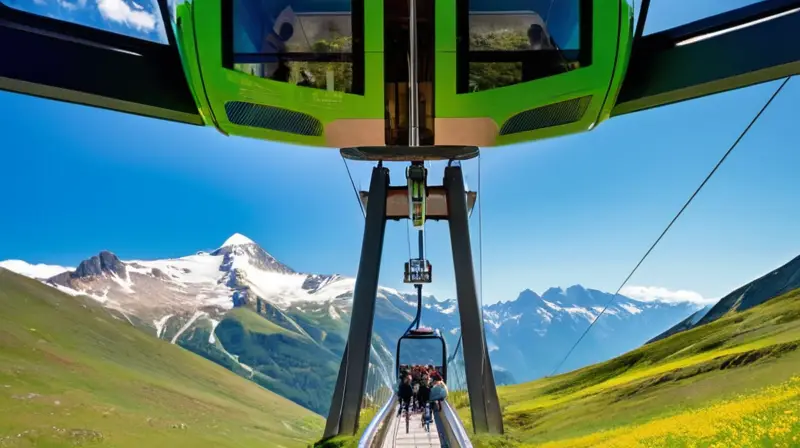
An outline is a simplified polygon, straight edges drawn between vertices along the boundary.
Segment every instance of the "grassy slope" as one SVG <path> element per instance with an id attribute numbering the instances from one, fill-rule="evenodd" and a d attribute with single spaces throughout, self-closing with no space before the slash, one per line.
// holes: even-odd
<path id="1" fill-rule="evenodd" d="M 300 338 L 298 335 L 260 316 L 248 308 L 242 307 L 235 308 L 226 313 L 225 319 L 236 319 L 246 328 L 250 331 L 267 335 L 276 334 L 282 334 L 293 337 Z"/>
<path id="2" fill-rule="evenodd" d="M 97 304 L 68 296 L 37 282 L 0 269 L 0 446 L 71 446 L 77 444 L 123 447 L 224 446 L 277 446 L 289 447 L 306 445 L 321 433 L 323 421 L 320 417 L 196 355 L 132 328 L 126 321 L 114 319 Z"/>
<path id="3" fill-rule="evenodd" d="M 228 312 L 215 331 L 217 339 L 230 353 L 238 356 L 241 362 L 253 368 L 256 373 L 252 379 L 266 388 L 321 415 L 327 415 L 338 371 L 340 357 L 307 336 L 298 332 L 293 332 L 270 321 L 247 308 L 241 307 Z"/>
<path id="4" fill-rule="evenodd" d="M 313 445 L 313 448 L 357 448 L 359 441 L 369 424 L 375 416 L 379 409 L 372 407 L 370 408 L 366 408 L 361 410 L 359 418 L 359 429 L 355 435 L 351 436 L 336 436 L 332 438 L 320 440 Z"/>
<path id="5" fill-rule="evenodd" d="M 741 440 L 748 440 L 755 446 L 800 446 L 800 377 L 791 378 L 800 372 L 800 289 L 742 313 L 733 314 L 712 323 L 643 347 L 609 361 L 558 376 L 499 389 L 508 437 L 500 439 L 479 439 L 477 445 L 586 446 L 685 446 L 692 439 L 700 446 L 710 446 L 715 442 L 728 446 L 748 446 Z M 461 408 L 462 418 L 468 423 L 468 410 Z M 756 424 L 742 424 L 750 420 Z"/>

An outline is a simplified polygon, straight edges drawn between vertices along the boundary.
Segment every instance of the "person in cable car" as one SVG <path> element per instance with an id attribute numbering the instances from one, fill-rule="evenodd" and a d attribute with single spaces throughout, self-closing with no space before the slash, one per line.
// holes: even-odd
<path id="1" fill-rule="evenodd" d="M 286 43 L 292 36 L 294 32 L 294 28 L 292 24 L 288 22 L 281 23 L 278 33 L 271 33 L 266 37 L 265 50 L 270 50 L 277 54 L 286 53 Z M 285 82 L 289 81 L 291 73 L 291 69 L 284 59 L 279 56 L 276 66 L 272 72 L 268 72 L 270 79 Z"/>
<path id="2" fill-rule="evenodd" d="M 438 372 L 432 375 L 433 383 L 431 387 L 430 398 L 429 396 L 430 401 L 436 402 L 436 407 L 437 411 L 441 411 L 441 401 L 447 398 L 448 392 L 447 388 L 441 376 L 440 376 Z"/>
<path id="3" fill-rule="evenodd" d="M 527 34 L 531 49 L 536 51 L 541 50 L 551 50 L 555 49 L 552 39 L 546 31 L 543 24 L 533 23 L 528 29 Z"/>
<path id="4" fill-rule="evenodd" d="M 527 35 L 530 45 L 530 49 L 536 51 L 536 57 L 528 58 L 522 62 L 523 79 L 537 79 L 551 75 L 555 72 L 562 73 L 567 71 L 567 67 L 563 66 L 564 58 L 561 56 L 559 48 L 549 33 L 544 22 L 540 20 L 535 22 L 530 25 L 527 31 Z"/>
<path id="5" fill-rule="evenodd" d="M 399 386 L 397 394 L 400 401 L 400 407 L 398 411 L 398 417 L 402 414 L 404 408 L 408 413 L 413 393 L 411 382 L 411 375 L 407 375 L 403 377 L 403 381 Z"/>
<path id="6" fill-rule="evenodd" d="M 422 378 L 419 386 L 418 395 L 418 399 L 420 403 L 423 410 L 425 405 L 430 399 L 430 395 L 431 391 L 430 386 L 430 378 L 426 373 Z"/>

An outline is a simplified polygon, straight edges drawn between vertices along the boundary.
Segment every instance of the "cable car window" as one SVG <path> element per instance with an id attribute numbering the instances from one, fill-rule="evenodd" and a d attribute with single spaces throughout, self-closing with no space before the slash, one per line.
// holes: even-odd
<path id="1" fill-rule="evenodd" d="M 156 0 L 55 0 L 0 0 L 1 3 L 18 10 L 76 24 L 153 42 L 165 44 L 168 42 L 163 21 L 158 4 Z"/>
<path id="2" fill-rule="evenodd" d="M 223 18 L 232 21 L 231 38 L 227 46 L 233 52 L 226 58 L 226 66 L 251 75 L 313 88 L 359 94 L 363 94 L 363 0 L 233 0 L 232 13 Z"/>
<path id="3" fill-rule="evenodd" d="M 399 345 L 399 365 L 431 365 L 441 370 L 443 363 L 443 345 L 440 339 L 431 338 L 433 339 L 402 339 Z"/>
<path id="4" fill-rule="evenodd" d="M 591 0 L 460 0 L 458 10 L 458 93 L 482 91 L 516 84 L 555 75 L 586 66 L 590 63 L 591 45 Z"/>

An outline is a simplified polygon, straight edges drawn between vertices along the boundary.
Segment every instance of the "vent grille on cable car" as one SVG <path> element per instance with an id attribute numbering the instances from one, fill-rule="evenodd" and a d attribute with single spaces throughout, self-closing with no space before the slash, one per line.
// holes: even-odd
<path id="1" fill-rule="evenodd" d="M 323 136 L 323 125 L 319 120 L 308 114 L 288 110 L 276 107 L 236 101 L 225 103 L 226 114 L 231 123 L 238 125 L 248 126 L 308 136 Z"/>
<path id="2" fill-rule="evenodd" d="M 513 116 L 504 123 L 500 131 L 500 135 L 506 135 L 530 131 L 579 121 L 585 113 L 591 101 L 592 96 L 587 96 L 578 98 L 525 111 Z"/>

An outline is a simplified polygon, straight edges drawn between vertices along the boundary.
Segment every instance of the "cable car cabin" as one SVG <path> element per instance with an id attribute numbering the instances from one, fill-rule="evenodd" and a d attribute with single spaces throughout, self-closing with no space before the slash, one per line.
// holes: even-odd
<path id="1" fill-rule="evenodd" d="M 425 259 L 412 259 L 405 263 L 404 279 L 404 283 L 415 284 L 432 283 L 432 267 L 429 261 Z"/>
<path id="2" fill-rule="evenodd" d="M 414 365 L 433 365 L 437 371 L 441 373 L 443 379 L 447 384 L 447 345 L 445 340 L 440 331 L 428 328 L 421 327 L 416 329 L 412 329 L 408 331 L 398 340 L 396 358 L 396 377 L 399 377 L 401 368 Z"/>
<path id="3" fill-rule="evenodd" d="M 308 145 L 333 147 L 382 146 L 405 146 L 409 144 L 409 93 L 410 65 L 417 67 L 417 99 L 421 145 L 492 146 L 586 131 L 608 117 L 619 91 L 629 57 L 632 31 L 632 10 L 627 0 L 416 0 L 415 30 L 418 44 L 415 61 L 410 61 L 409 0 L 195 0 L 178 4 L 176 33 L 185 70 L 204 121 L 224 133 Z"/>

